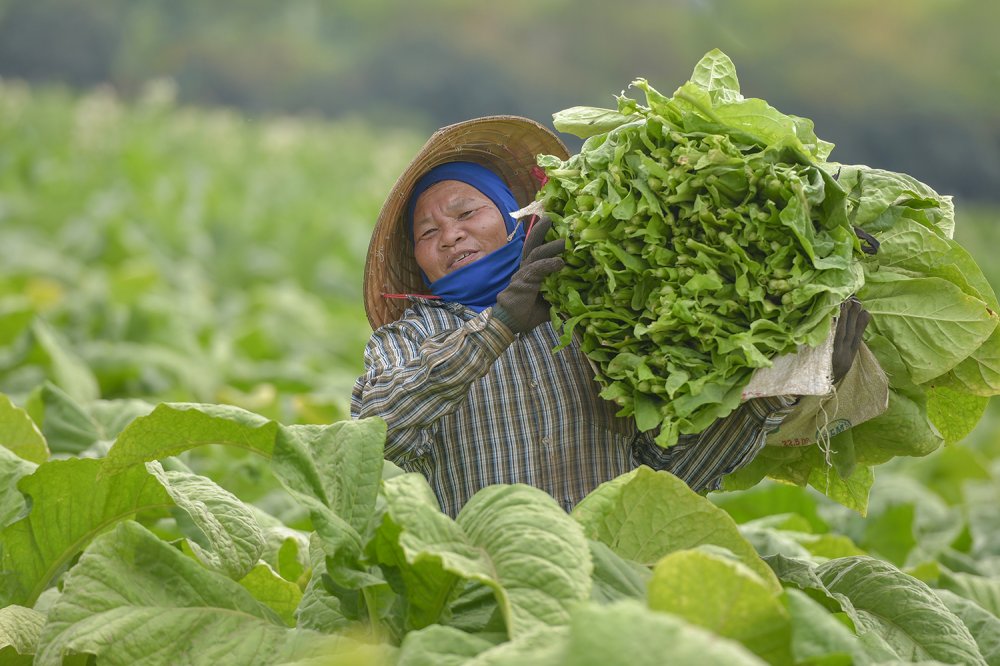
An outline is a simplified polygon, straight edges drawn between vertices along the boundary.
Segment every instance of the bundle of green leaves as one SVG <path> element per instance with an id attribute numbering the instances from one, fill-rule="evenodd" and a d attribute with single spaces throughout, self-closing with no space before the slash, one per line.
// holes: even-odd
<path id="1" fill-rule="evenodd" d="M 1000 362 L 995 295 L 972 258 L 950 238 L 955 223 L 951 201 L 907 175 L 827 162 L 833 145 L 817 138 L 810 120 L 782 113 L 763 100 L 742 97 L 732 60 L 716 49 L 699 61 L 690 80 L 666 98 L 641 78 L 631 85 L 645 93 L 645 104 L 621 94 L 615 110 L 578 106 L 553 115 L 556 128 L 586 139 L 580 151 L 566 160 L 544 155 L 537 159 L 549 178 L 538 197 L 553 221 L 553 237 L 566 238 L 565 269 L 547 278 L 543 288 L 566 345 L 576 336 L 594 367 L 604 397 L 621 405 L 621 415 L 633 415 L 642 431 L 657 430 L 657 443 L 670 447 L 681 434 L 699 432 L 737 407 L 752 372 L 804 344 L 814 346 L 825 340 L 842 301 L 857 293 L 874 317 L 867 336 L 877 356 L 929 428 L 925 390 L 945 385 L 953 392 L 982 397 L 1000 391 Z M 862 252 L 859 230 L 881 240 L 883 249 L 873 257 Z M 985 403 L 965 402 L 964 422 L 977 420 Z M 910 450 L 896 446 L 868 457 L 875 463 Z"/>
<path id="2" fill-rule="evenodd" d="M 755 100 L 748 104 L 731 87 L 711 87 L 696 79 L 667 99 L 642 79 L 632 84 L 646 92 L 647 106 L 621 95 L 617 112 L 574 108 L 556 115 L 557 129 L 579 134 L 614 125 L 589 137 L 580 152 L 564 162 L 550 155 L 539 159 L 550 179 L 540 194 L 558 235 L 567 239 L 566 269 L 546 281 L 545 294 L 565 317 L 563 344 L 579 329 L 584 352 L 596 363 L 604 397 L 617 401 L 644 431 L 659 427 L 657 442 L 666 447 L 676 442 L 679 434 L 698 432 L 739 405 L 741 390 L 756 368 L 770 366 L 772 356 L 794 352 L 799 344 L 819 345 L 827 336 L 838 305 L 862 286 L 858 241 L 848 220 L 845 193 L 814 160 L 827 146 L 817 141 L 808 122 L 785 116 Z M 758 125 L 772 132 L 770 137 L 754 132 Z"/>

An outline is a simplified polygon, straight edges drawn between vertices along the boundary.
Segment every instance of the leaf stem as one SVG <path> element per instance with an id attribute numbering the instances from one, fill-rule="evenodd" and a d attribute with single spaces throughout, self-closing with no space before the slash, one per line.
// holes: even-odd
<path id="1" fill-rule="evenodd" d="M 720 124 L 724 124 L 722 120 L 716 115 L 712 109 L 703 105 L 695 98 L 682 91 L 676 91 L 675 96 L 689 103 L 711 120 Z"/>
<path id="2" fill-rule="evenodd" d="M 364 599 L 373 638 L 376 640 L 381 640 L 384 633 L 384 629 L 379 619 L 377 609 L 377 600 L 371 587 L 363 587 L 361 590 Z"/>

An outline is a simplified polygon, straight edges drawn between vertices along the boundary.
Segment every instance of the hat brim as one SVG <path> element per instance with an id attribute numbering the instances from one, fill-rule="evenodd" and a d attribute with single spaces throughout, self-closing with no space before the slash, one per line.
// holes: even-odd
<path id="1" fill-rule="evenodd" d="M 407 306 L 407 300 L 386 295 L 428 293 L 415 259 L 404 219 L 409 198 L 415 182 L 430 169 L 444 163 L 458 161 L 476 162 L 492 170 L 507 183 L 519 205 L 523 207 L 535 199 L 540 183 L 532 172 L 538 154 L 556 155 L 562 159 L 568 159 L 568 152 L 562 141 L 548 128 L 530 119 L 516 116 L 488 116 L 450 125 L 436 131 L 420 150 L 392 187 L 380 211 L 369 246 L 364 273 L 364 293 L 366 314 L 373 329 L 399 319 Z"/>

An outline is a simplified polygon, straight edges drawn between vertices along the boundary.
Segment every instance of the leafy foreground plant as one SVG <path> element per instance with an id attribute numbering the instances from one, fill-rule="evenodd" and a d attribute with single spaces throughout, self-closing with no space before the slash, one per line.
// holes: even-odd
<path id="1" fill-rule="evenodd" d="M 616 401 L 645 431 L 656 430 L 660 446 L 674 445 L 679 434 L 699 432 L 737 407 L 750 376 L 777 356 L 825 341 L 840 303 L 856 293 L 873 317 L 865 339 L 890 377 L 892 395 L 887 413 L 842 435 L 826 449 L 771 450 L 729 485 L 748 488 L 766 475 L 816 488 L 863 511 L 873 466 L 898 455 L 925 455 L 943 442 L 961 440 L 981 416 L 988 396 L 1000 393 L 1000 336 L 995 293 L 970 255 L 953 240 L 954 213 L 951 201 L 908 175 L 826 161 L 833 146 L 817 138 L 811 121 L 781 113 L 762 100 L 742 97 L 732 61 L 716 49 L 700 60 L 691 79 L 666 98 L 641 78 L 632 84 L 645 93 L 646 105 L 621 94 L 617 110 L 575 107 L 553 115 L 556 128 L 586 139 L 580 152 L 564 161 L 550 155 L 538 158 L 548 178 L 538 197 L 553 220 L 553 235 L 566 239 L 565 269 L 547 278 L 543 287 L 566 345 L 575 334 L 593 364 L 605 398 Z"/>
<path id="2" fill-rule="evenodd" d="M 479 491 L 454 520 L 442 513 L 423 476 L 402 472 L 382 459 L 386 426 L 378 419 L 339 422 L 326 426 L 287 426 L 231 406 L 165 403 L 121 423 L 110 447 L 97 441 L 78 457 L 51 459 L 60 442 L 48 440 L 23 409 L 0 400 L 0 467 L 7 482 L 0 487 L 3 527 L 0 533 L 0 656 L 4 663 L 199 664 L 651 664 L 670 663 L 753 664 L 998 663 L 998 608 L 983 606 L 992 578 L 967 574 L 971 582 L 945 595 L 884 560 L 870 557 L 843 537 L 819 548 L 800 533 L 774 525 L 739 528 L 730 515 L 670 475 L 643 467 L 599 487 L 568 515 L 547 494 L 527 486 L 492 486 Z M 229 461 L 251 451 L 277 479 L 288 500 L 309 512 L 305 527 L 293 528 L 188 468 L 181 460 L 208 445 L 222 445 Z M 133 414 L 135 404 L 76 405 L 80 413 Z M 779 553 L 767 552 L 777 543 L 793 544 Z"/>

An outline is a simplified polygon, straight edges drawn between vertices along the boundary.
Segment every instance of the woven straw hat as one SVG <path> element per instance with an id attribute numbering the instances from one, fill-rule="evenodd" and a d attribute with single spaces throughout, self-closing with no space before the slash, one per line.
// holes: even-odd
<path id="1" fill-rule="evenodd" d="M 551 154 L 567 160 L 568 153 L 564 144 L 553 132 L 537 122 L 519 116 L 488 116 L 450 125 L 436 131 L 420 150 L 393 186 L 382 207 L 368 249 L 364 277 L 364 293 L 366 314 L 373 329 L 399 319 L 409 302 L 404 298 L 393 298 L 385 295 L 428 293 L 415 260 L 405 218 L 408 200 L 414 185 L 429 169 L 444 163 L 458 161 L 474 162 L 490 168 L 507 183 L 519 205 L 524 206 L 533 201 L 541 183 L 532 173 L 537 154 Z"/>

